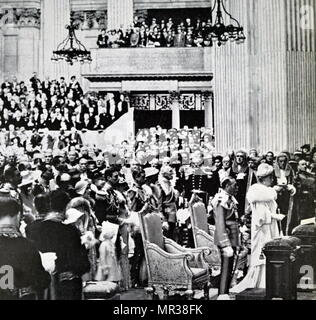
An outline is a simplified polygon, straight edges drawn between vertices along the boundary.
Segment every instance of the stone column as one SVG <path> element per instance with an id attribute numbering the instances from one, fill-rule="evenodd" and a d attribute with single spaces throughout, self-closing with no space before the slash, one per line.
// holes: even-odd
<path id="1" fill-rule="evenodd" d="M 20 16 L 18 23 L 19 32 L 18 35 L 18 78 L 23 79 L 29 79 L 33 72 L 39 72 L 39 50 L 40 28 L 40 10 L 31 8 L 29 9 L 19 9 L 18 15 Z"/>
<path id="2" fill-rule="evenodd" d="M 0 36 L 0 73 L 0 78 L 3 78 L 7 76 L 18 75 L 18 33 L 17 22 L 18 20 L 15 12 L 11 6 L 2 6 L 0 13 L 0 28 L 2 36 Z"/>
<path id="3" fill-rule="evenodd" d="M 67 63 L 63 61 L 58 63 L 53 63 L 51 59 L 53 52 L 57 47 L 67 36 L 68 30 L 64 27 L 70 23 L 70 0 L 42 0 L 42 4 L 41 13 L 42 17 L 41 22 L 41 35 L 40 74 L 42 78 L 49 76 L 52 78 L 57 78 L 61 76 L 65 76 L 67 80 L 69 77 L 69 67 Z"/>
<path id="4" fill-rule="evenodd" d="M 180 129 L 180 93 L 176 91 L 170 93 L 170 104 L 172 112 L 172 128 L 179 129 Z"/>
<path id="5" fill-rule="evenodd" d="M 133 23 L 133 0 L 108 0 L 107 12 L 108 18 L 108 28 L 111 29 L 118 29 L 123 26 L 123 27 L 127 27 Z"/>
<path id="6" fill-rule="evenodd" d="M 202 101 L 204 102 L 205 116 L 205 127 L 208 128 L 212 129 L 212 131 L 214 131 L 214 127 L 213 110 L 213 96 L 212 92 L 206 91 L 204 92 L 202 92 Z"/>
<path id="7" fill-rule="evenodd" d="M 151 110 L 155 110 L 155 105 L 156 103 L 155 98 L 155 94 L 149 94 L 149 109 Z"/>
<path id="8" fill-rule="evenodd" d="M 1 26 L 0 27 L 0 71 L 1 69 L 0 76 L 0 82 L 3 82 L 4 78 L 4 74 L 3 69 L 4 71 L 4 39 L 3 32 Z"/>

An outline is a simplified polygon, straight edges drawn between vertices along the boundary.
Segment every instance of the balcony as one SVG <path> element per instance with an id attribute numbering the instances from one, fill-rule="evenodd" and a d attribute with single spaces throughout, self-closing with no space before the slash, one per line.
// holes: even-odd
<path id="1" fill-rule="evenodd" d="M 142 90 L 153 91 L 161 91 L 186 90 L 186 88 L 199 90 L 202 88 L 209 90 L 213 75 L 212 73 L 213 69 L 212 48 L 200 48 L 196 47 L 188 48 L 175 48 L 133 48 L 101 49 L 95 48 L 91 50 L 93 60 L 91 64 L 83 66 L 82 75 L 90 81 L 90 89 L 101 89 L 129 91 L 137 90 L 142 83 Z"/>

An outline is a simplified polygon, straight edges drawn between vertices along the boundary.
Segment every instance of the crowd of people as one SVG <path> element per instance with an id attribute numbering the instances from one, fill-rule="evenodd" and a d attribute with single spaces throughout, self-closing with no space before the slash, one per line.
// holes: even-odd
<path id="1" fill-rule="evenodd" d="M 212 45 L 211 28 L 211 20 L 203 21 L 198 17 L 194 22 L 189 18 L 186 19 L 178 24 L 174 23 L 172 17 L 167 20 L 162 19 L 159 23 L 156 18 L 152 18 L 151 22 L 147 24 L 145 20 L 141 22 L 137 16 L 135 16 L 133 25 L 126 29 L 122 28 L 118 30 L 110 30 L 102 29 L 97 40 L 97 45 L 101 48 L 137 47 L 205 47 Z"/>
<path id="2" fill-rule="evenodd" d="M 84 285 L 92 280 L 99 281 L 107 280 L 117 284 L 122 291 L 135 287 L 145 286 L 147 279 L 142 239 L 135 213 L 147 214 L 153 212 L 161 213 L 163 234 L 183 245 L 178 217 L 179 209 L 186 209 L 192 196 L 197 196 L 207 207 L 209 225 L 216 224 L 214 209 L 218 204 L 218 194 L 223 190 L 234 190 L 237 219 L 245 239 L 250 239 L 252 215 L 251 199 L 245 195 L 263 176 L 259 165 L 267 165 L 277 203 L 283 218 L 278 225 L 279 231 L 287 234 L 304 220 L 315 217 L 316 181 L 316 147 L 304 146 L 292 154 L 284 151 L 276 156 L 272 151 L 262 154 L 253 148 L 247 153 L 242 150 L 232 151 L 222 155 L 216 153 L 212 131 L 206 128 L 196 129 L 166 130 L 159 127 L 141 130 L 133 141 L 123 141 L 120 145 L 101 150 L 94 146 L 86 146 L 78 139 L 69 139 L 57 148 L 53 146 L 47 129 L 43 138 L 35 132 L 32 137 L 18 148 L 14 144 L 4 145 L 1 141 L 0 170 L 0 265 L 12 265 L 16 273 L 15 290 L 1 290 L 0 297 L 17 298 L 26 287 L 35 290 L 37 297 L 48 299 L 81 299 Z M 187 246 L 194 246 L 190 236 Z M 74 137 L 81 134 L 73 130 Z M 247 241 L 241 245 L 249 246 Z"/>
<path id="3" fill-rule="evenodd" d="M 78 130 L 104 130 L 122 115 L 128 111 L 128 103 L 126 98 L 122 93 L 119 98 L 112 93 L 101 94 L 91 93 L 84 94 L 76 76 L 72 76 L 68 84 L 63 76 L 58 80 L 50 80 L 48 76 L 43 82 L 39 78 L 35 72 L 32 77 L 27 81 L 20 81 L 14 76 L 10 79 L 6 77 L 0 87 L 0 127 L 9 131 L 9 128 L 30 130 L 47 128 L 50 130 L 69 130 L 74 127 Z"/>

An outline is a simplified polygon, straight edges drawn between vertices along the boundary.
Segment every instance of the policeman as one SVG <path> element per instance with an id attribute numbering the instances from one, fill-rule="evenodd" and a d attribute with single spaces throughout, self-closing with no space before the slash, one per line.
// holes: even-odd
<path id="1" fill-rule="evenodd" d="M 229 300 L 228 294 L 233 275 L 234 258 L 238 247 L 239 247 L 239 237 L 238 214 L 238 209 L 237 207 L 238 203 L 235 197 L 238 191 L 237 181 L 231 177 L 225 177 L 221 182 L 221 188 L 212 201 L 213 211 L 214 209 L 215 229 L 214 243 L 219 247 L 221 254 L 221 271 L 219 291 L 219 300 Z"/>

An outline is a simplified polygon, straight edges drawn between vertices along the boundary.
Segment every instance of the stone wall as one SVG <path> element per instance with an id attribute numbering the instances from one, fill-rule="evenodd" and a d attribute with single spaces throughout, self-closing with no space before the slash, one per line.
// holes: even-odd
<path id="1" fill-rule="evenodd" d="M 35 7 L 23 8 L 17 6 L 13 7 L 8 3 L 0 6 L 0 81 L 4 79 L 7 76 L 16 75 L 21 79 L 27 79 L 35 70 L 37 73 L 39 66 L 39 49 L 40 27 L 40 8 Z"/>

